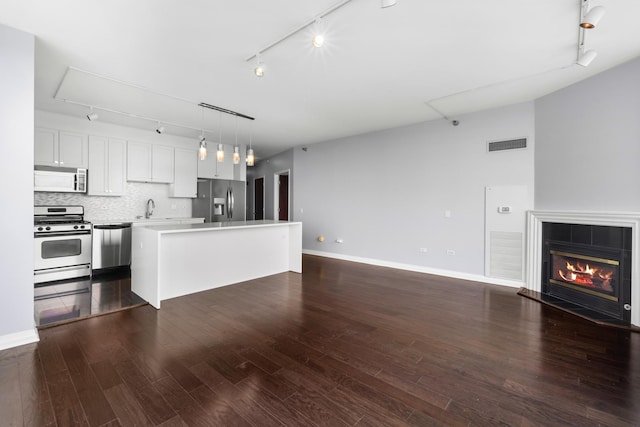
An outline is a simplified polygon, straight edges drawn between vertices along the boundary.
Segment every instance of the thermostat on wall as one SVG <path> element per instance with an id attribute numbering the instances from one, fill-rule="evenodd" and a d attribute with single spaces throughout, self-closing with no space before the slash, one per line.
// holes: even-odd
<path id="1" fill-rule="evenodd" d="M 512 207 L 510 206 L 499 206 L 498 208 L 498 212 L 504 214 L 508 214 L 512 212 Z"/>

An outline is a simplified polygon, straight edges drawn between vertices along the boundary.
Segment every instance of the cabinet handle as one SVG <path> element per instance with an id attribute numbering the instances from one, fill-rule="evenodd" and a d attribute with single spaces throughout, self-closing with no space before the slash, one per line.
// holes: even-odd
<path id="1" fill-rule="evenodd" d="M 59 164 L 61 164 L 61 165 L 65 163 L 62 161 L 60 161 Z"/>

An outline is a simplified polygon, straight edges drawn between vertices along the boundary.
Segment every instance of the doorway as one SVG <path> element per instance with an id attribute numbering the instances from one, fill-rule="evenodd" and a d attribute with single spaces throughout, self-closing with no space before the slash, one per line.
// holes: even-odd
<path id="1" fill-rule="evenodd" d="M 264 185 L 265 177 L 259 177 L 254 180 L 254 220 L 264 220 Z"/>
<path id="2" fill-rule="evenodd" d="M 290 201 L 290 189 L 289 170 L 279 172 L 274 175 L 274 186 L 275 190 L 274 199 L 274 218 L 283 221 L 289 221 Z"/>

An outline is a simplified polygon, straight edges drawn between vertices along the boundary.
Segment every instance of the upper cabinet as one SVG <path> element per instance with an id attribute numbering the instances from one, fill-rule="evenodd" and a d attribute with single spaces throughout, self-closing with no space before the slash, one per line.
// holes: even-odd
<path id="1" fill-rule="evenodd" d="M 127 148 L 127 181 L 134 181 L 168 183 L 174 182 L 174 148 L 172 147 L 142 142 L 128 141 Z"/>
<path id="2" fill-rule="evenodd" d="M 197 170 L 198 154 L 196 150 L 176 148 L 175 151 L 175 170 L 174 183 L 170 185 L 170 197 L 174 197 L 197 198 Z"/>
<path id="3" fill-rule="evenodd" d="M 87 136 L 82 134 L 72 132 L 43 128 L 35 128 L 34 155 L 34 165 L 40 165 L 79 168 L 88 168 L 88 147 Z"/>
<path id="4" fill-rule="evenodd" d="M 220 179 L 227 180 L 246 180 L 246 168 L 243 150 L 244 146 L 240 148 L 241 157 L 239 165 L 233 165 L 233 159 L 234 145 L 223 144 L 224 150 L 224 162 L 217 162 L 216 154 L 217 148 L 217 144 L 209 144 L 207 158 L 204 160 L 198 160 L 198 178 Z"/>
<path id="5" fill-rule="evenodd" d="M 89 164 L 88 195 L 107 196 L 121 196 L 125 194 L 125 172 L 126 144 L 124 140 L 93 135 L 89 137 Z"/>

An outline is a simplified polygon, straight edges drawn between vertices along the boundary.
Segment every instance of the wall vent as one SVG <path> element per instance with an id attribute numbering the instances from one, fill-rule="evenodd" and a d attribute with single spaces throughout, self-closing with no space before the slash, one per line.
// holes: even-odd
<path id="1" fill-rule="evenodd" d="M 488 142 L 487 146 L 488 148 L 488 152 L 502 151 L 507 150 L 527 148 L 527 138 L 521 138 L 519 139 L 515 139 L 500 141 Z"/>

